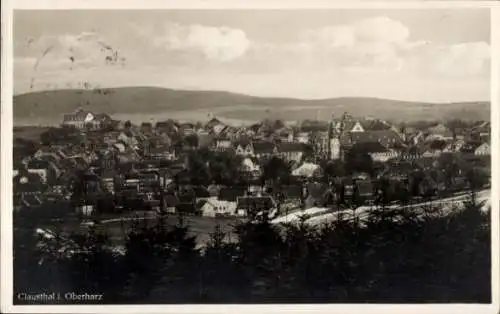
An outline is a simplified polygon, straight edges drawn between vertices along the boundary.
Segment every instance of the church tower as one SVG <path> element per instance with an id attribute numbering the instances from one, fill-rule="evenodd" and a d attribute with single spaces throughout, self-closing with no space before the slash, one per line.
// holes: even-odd
<path id="1" fill-rule="evenodd" d="M 337 124 L 333 115 L 332 116 L 329 124 L 328 135 L 328 141 L 327 145 L 328 157 L 329 160 L 335 159 L 339 159 L 340 155 L 340 135 L 337 129 Z"/>
<path id="2" fill-rule="evenodd" d="M 328 130 L 327 149 L 327 156 L 328 160 L 331 160 L 332 158 L 332 145 L 331 145 L 333 137 L 334 127 L 334 118 L 333 113 L 329 123 Z"/>

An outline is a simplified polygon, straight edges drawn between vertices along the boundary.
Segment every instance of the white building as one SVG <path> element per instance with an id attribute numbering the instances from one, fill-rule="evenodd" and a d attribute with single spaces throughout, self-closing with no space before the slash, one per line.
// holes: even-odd
<path id="1" fill-rule="evenodd" d="M 236 202 L 218 200 L 214 198 L 209 198 L 204 203 L 201 208 L 202 215 L 209 217 L 223 216 L 236 215 Z"/>
<path id="2" fill-rule="evenodd" d="M 484 143 L 475 149 L 474 154 L 480 156 L 486 156 L 491 155 L 491 148 L 489 144 L 490 143 Z"/>

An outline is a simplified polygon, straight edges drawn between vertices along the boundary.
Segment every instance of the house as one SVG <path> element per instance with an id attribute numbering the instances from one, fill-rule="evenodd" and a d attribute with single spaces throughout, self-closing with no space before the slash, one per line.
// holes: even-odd
<path id="1" fill-rule="evenodd" d="M 140 127 L 140 132 L 144 134 L 152 134 L 153 132 L 153 127 L 152 123 L 147 122 L 143 122 Z"/>
<path id="2" fill-rule="evenodd" d="M 305 185 L 303 193 L 305 199 L 304 204 L 305 209 L 313 207 L 323 206 L 327 204 L 327 200 L 330 189 L 328 185 L 316 182 L 312 182 Z"/>
<path id="3" fill-rule="evenodd" d="M 158 133 L 166 133 L 168 134 L 177 133 L 179 129 L 175 122 L 171 120 L 166 120 L 168 121 L 161 121 L 156 123 L 155 126 L 155 131 Z"/>
<path id="4" fill-rule="evenodd" d="M 212 118 L 212 119 L 205 124 L 205 129 L 208 130 L 213 130 L 215 127 L 220 126 L 225 126 L 222 122 L 215 117 Z"/>
<path id="5" fill-rule="evenodd" d="M 164 209 L 169 213 L 175 213 L 176 211 L 176 206 L 180 204 L 180 201 L 176 194 L 165 194 L 164 197 Z"/>
<path id="6" fill-rule="evenodd" d="M 213 136 L 208 132 L 204 130 L 200 129 L 201 130 L 198 130 L 196 134 L 198 139 L 198 148 L 206 148 L 210 147 L 213 142 Z"/>
<path id="7" fill-rule="evenodd" d="M 435 126 L 428 128 L 427 133 L 428 131 L 429 135 L 426 139 L 427 140 L 436 140 L 436 139 L 448 141 L 453 140 L 454 136 L 453 132 L 443 124 L 441 123 Z"/>
<path id="8" fill-rule="evenodd" d="M 352 145 L 360 143 L 366 143 L 370 142 L 372 143 L 376 142 L 381 144 L 382 146 L 387 147 L 393 146 L 394 144 L 402 142 L 402 138 L 398 133 L 391 129 L 387 130 L 382 130 L 359 132 L 353 132 L 349 133 L 347 137 L 342 137 L 341 141 L 343 145 Z"/>
<path id="9" fill-rule="evenodd" d="M 201 214 L 200 210 L 199 209 L 196 205 L 196 198 L 194 194 L 195 193 L 189 193 L 182 195 L 183 194 L 178 195 L 179 203 L 175 206 L 177 214 L 178 213 L 180 213 L 190 215 L 197 215 Z"/>
<path id="10" fill-rule="evenodd" d="M 374 186 L 371 180 L 366 179 L 364 180 L 356 180 L 355 183 L 355 197 L 357 204 L 362 203 L 369 202 L 373 201 L 375 192 Z"/>
<path id="11" fill-rule="evenodd" d="M 431 151 L 437 151 L 441 152 L 445 151 L 448 145 L 446 141 L 441 139 L 435 139 L 427 144 L 427 149 Z"/>
<path id="12" fill-rule="evenodd" d="M 58 161 L 62 159 L 62 157 L 60 153 L 60 150 L 55 149 L 51 146 L 44 146 L 40 148 L 33 154 L 33 158 L 40 159 L 46 156 L 50 156 L 54 158 L 54 159 Z"/>
<path id="13" fill-rule="evenodd" d="M 92 130 L 99 130 L 112 126 L 113 122 L 110 116 L 106 114 L 102 113 L 98 114 L 96 114 L 92 120 L 87 124 L 87 128 L 89 128 Z"/>
<path id="14" fill-rule="evenodd" d="M 247 175 L 249 179 L 258 178 L 262 173 L 262 169 L 261 167 L 255 158 L 250 157 L 246 157 L 242 160 L 241 167 L 241 171 Z"/>
<path id="15" fill-rule="evenodd" d="M 26 168 L 29 173 L 33 173 L 39 175 L 41 178 L 42 182 L 46 183 L 50 183 L 54 181 L 58 176 L 58 171 L 54 164 L 50 162 L 42 160 L 35 160 L 28 161 Z"/>
<path id="16" fill-rule="evenodd" d="M 187 135 L 195 134 L 196 132 L 196 125 L 192 123 L 187 123 L 181 123 L 179 126 L 179 132 L 184 135 L 186 136 Z"/>
<path id="17" fill-rule="evenodd" d="M 395 130 L 395 127 L 393 126 L 389 123 L 383 120 L 368 117 L 364 120 L 360 121 L 360 123 L 364 131 L 372 131 Z"/>
<path id="18" fill-rule="evenodd" d="M 485 141 L 489 141 L 490 140 L 491 130 L 491 123 L 487 121 L 482 121 L 473 126 L 471 132 L 477 139 Z"/>
<path id="19" fill-rule="evenodd" d="M 252 145 L 253 150 L 251 156 L 258 157 L 256 158 L 269 157 L 278 154 L 278 150 L 274 143 L 269 142 L 265 141 L 256 141 L 258 142 L 253 142 Z"/>
<path id="20" fill-rule="evenodd" d="M 280 194 L 281 196 L 280 201 L 281 203 L 285 202 L 289 204 L 292 202 L 298 207 L 300 206 L 302 201 L 304 197 L 303 192 L 302 185 L 298 184 L 293 184 L 295 185 L 289 185 L 280 187 Z"/>
<path id="21" fill-rule="evenodd" d="M 111 124 L 112 120 L 109 115 L 105 114 L 93 114 L 92 112 L 79 109 L 75 113 L 69 114 L 64 115 L 62 125 L 66 127 L 73 127 L 81 130 L 85 129 L 89 129 L 94 130 L 101 129 Z"/>
<path id="22" fill-rule="evenodd" d="M 175 160 L 176 156 L 175 149 L 167 147 L 168 146 L 159 146 L 157 147 L 151 147 L 147 149 L 144 153 L 144 157 L 153 160 Z"/>
<path id="23" fill-rule="evenodd" d="M 123 143 L 126 145 L 135 149 L 137 149 L 139 142 L 139 141 L 134 132 L 129 130 L 127 130 L 122 132 L 121 132 L 117 139 L 118 139 L 118 141 Z"/>
<path id="24" fill-rule="evenodd" d="M 283 159 L 287 161 L 293 161 L 297 162 L 301 161 L 303 156 L 305 152 L 305 148 L 304 143 L 292 142 L 283 142 L 278 145 L 278 156 Z"/>
<path id="25" fill-rule="evenodd" d="M 319 171 L 320 171 L 321 167 L 317 164 L 305 162 L 297 168 L 292 171 L 292 175 L 294 176 L 311 178 L 312 177 Z"/>
<path id="26" fill-rule="evenodd" d="M 75 204 L 75 212 L 80 215 L 85 216 L 90 216 L 94 213 L 96 208 L 95 204 L 92 204 L 88 203 L 84 200 L 81 200 Z"/>
<path id="27" fill-rule="evenodd" d="M 474 154 L 480 156 L 487 156 L 491 155 L 491 151 L 490 144 L 488 143 L 483 143 L 475 149 Z"/>
<path id="28" fill-rule="evenodd" d="M 447 144 L 448 145 L 444 148 L 443 152 L 447 152 L 452 153 L 458 152 L 462 149 L 465 144 L 465 141 L 461 140 L 457 140 Z"/>
<path id="29" fill-rule="evenodd" d="M 293 142 L 294 140 L 294 134 L 295 132 L 293 128 L 285 126 L 285 127 L 282 128 L 276 131 L 276 135 L 277 139 L 281 142 Z"/>
<path id="30" fill-rule="evenodd" d="M 93 113 L 89 111 L 85 111 L 82 109 L 78 109 L 75 113 L 69 114 L 64 115 L 63 121 L 62 124 L 63 126 L 74 127 L 78 129 L 82 129 L 86 128 L 87 123 L 90 123 L 94 118 L 95 117 Z"/>
<path id="31" fill-rule="evenodd" d="M 13 192 L 15 207 L 26 207 L 30 208 L 37 207 L 41 206 L 43 202 L 43 194 L 47 191 L 48 187 L 42 180 L 42 179 L 39 175 L 34 173 L 30 173 L 25 170 L 19 172 L 19 174 L 13 177 Z"/>
<path id="32" fill-rule="evenodd" d="M 311 141 L 312 146 L 313 144 L 314 151 L 317 156 L 326 156 L 328 152 L 329 147 L 329 132 L 327 131 L 321 131 L 319 132 L 315 132 L 312 134 Z"/>
<path id="33" fill-rule="evenodd" d="M 111 170 L 105 170 L 101 172 L 99 176 L 101 181 L 102 188 L 109 193 L 114 194 L 115 192 L 115 179 L 118 175 L 117 171 Z"/>
<path id="34" fill-rule="evenodd" d="M 370 155 L 373 161 L 380 162 L 386 162 L 391 159 L 399 156 L 399 151 L 386 148 L 378 142 L 362 142 L 356 144 L 352 146 L 351 150 L 357 151 L 358 152 L 362 152 L 366 153 Z"/>
<path id="35" fill-rule="evenodd" d="M 228 216 L 236 214 L 236 208 L 237 203 L 233 201 L 225 201 L 214 199 L 209 199 L 202 201 L 204 202 L 200 209 L 203 216 L 211 217 Z"/>
<path id="36" fill-rule="evenodd" d="M 214 139 L 213 148 L 216 151 L 225 151 L 230 150 L 233 146 L 233 144 L 231 140 L 227 138 L 221 137 L 220 138 L 216 138 Z"/>
<path id="37" fill-rule="evenodd" d="M 295 141 L 301 143 L 309 143 L 311 139 L 311 132 L 305 132 L 301 131 L 303 132 L 298 132 L 295 137 Z"/>
<path id="38" fill-rule="evenodd" d="M 218 198 L 219 200 L 230 201 L 235 201 L 240 197 L 244 196 L 245 194 L 245 188 L 241 187 L 237 186 L 239 187 L 222 187 L 219 192 Z"/>
<path id="39" fill-rule="evenodd" d="M 473 154 L 475 153 L 476 149 L 480 147 L 483 143 L 479 141 L 466 141 L 460 150 L 460 152 L 464 153 Z"/>
<path id="40" fill-rule="evenodd" d="M 236 155 L 243 156 L 255 156 L 255 154 L 253 146 L 251 141 L 249 140 L 241 140 L 235 143 L 235 151 Z"/>
<path id="41" fill-rule="evenodd" d="M 258 195 L 256 196 L 243 196 L 237 198 L 237 204 L 236 209 L 239 216 L 254 217 L 261 212 L 271 212 L 278 207 L 276 202 L 272 196 L 266 196 Z"/>

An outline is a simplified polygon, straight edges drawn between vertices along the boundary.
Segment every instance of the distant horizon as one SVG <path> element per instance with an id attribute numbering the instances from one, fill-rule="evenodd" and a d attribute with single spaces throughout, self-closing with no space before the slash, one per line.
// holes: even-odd
<path id="1" fill-rule="evenodd" d="M 309 98 L 278 96 L 263 96 L 240 92 L 235 92 L 228 90 L 206 89 L 198 89 L 178 88 L 154 86 L 142 85 L 123 85 L 125 86 L 113 87 L 80 88 L 66 88 L 48 89 L 31 91 L 18 93 L 14 93 L 13 97 L 21 96 L 31 94 L 52 92 L 65 91 L 89 91 L 102 90 L 131 89 L 135 88 L 140 89 L 159 89 L 184 92 L 205 92 L 224 93 L 263 99 L 284 99 L 310 101 L 323 101 L 333 99 L 375 99 L 400 102 L 442 105 L 460 103 L 491 103 L 491 99 L 462 100 L 443 102 L 420 101 L 403 99 L 372 96 L 357 96 L 353 95 L 349 96 L 335 96 L 323 98 Z"/>

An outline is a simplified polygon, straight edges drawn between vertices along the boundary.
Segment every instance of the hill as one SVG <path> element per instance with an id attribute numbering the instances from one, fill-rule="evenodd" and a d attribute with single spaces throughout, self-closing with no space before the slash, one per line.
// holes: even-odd
<path id="1" fill-rule="evenodd" d="M 73 89 L 35 92 L 14 96 L 14 124 L 56 124 L 60 122 L 63 114 L 72 112 L 81 107 L 90 111 L 108 113 L 119 119 L 127 119 L 141 121 L 153 119 L 157 120 L 169 118 L 184 120 L 206 120 L 209 113 L 229 120 L 252 121 L 270 118 L 291 121 L 317 118 L 325 121 L 333 114 L 339 117 L 345 110 L 355 116 L 365 116 L 370 115 L 378 118 L 390 120 L 426 120 L 455 118 L 477 120 L 489 120 L 490 112 L 490 102 L 439 103 L 441 104 L 402 101 L 372 98 L 358 98 L 354 97 L 311 100 L 302 99 L 257 97 L 220 91 L 191 91 L 149 87 L 125 87 L 109 89 L 89 90 L 77 90 Z"/>

